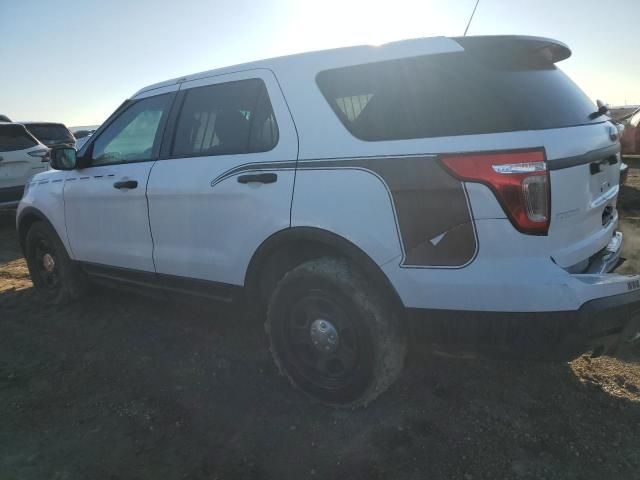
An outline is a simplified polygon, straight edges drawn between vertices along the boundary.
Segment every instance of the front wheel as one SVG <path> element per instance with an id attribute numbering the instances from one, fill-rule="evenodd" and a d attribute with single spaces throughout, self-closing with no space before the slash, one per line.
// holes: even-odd
<path id="1" fill-rule="evenodd" d="M 44 222 L 38 221 L 29 228 L 25 241 L 25 253 L 27 264 L 32 281 L 35 287 L 43 292 L 48 301 L 57 304 L 65 303 L 81 296 L 86 291 L 86 281 L 82 273 L 69 257 L 64 246 L 54 230 Z"/>
<path id="2" fill-rule="evenodd" d="M 333 258 L 321 258 L 304 263 L 287 273 L 277 286 L 269 302 L 266 327 L 270 340 L 272 353 L 279 368 L 297 387 L 318 400 L 333 406 L 354 408 L 367 405 L 394 382 L 402 370 L 406 349 L 406 339 L 402 328 L 389 303 L 363 277 L 354 267 L 344 260 Z"/>

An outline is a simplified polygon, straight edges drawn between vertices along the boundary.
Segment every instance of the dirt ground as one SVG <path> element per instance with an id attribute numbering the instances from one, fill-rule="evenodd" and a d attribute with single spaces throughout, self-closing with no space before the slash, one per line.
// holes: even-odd
<path id="1" fill-rule="evenodd" d="M 16 241 L 11 213 L 0 217 L 0 479 L 275 479 L 332 478 L 361 479 L 552 479 L 640 478 L 640 351 L 625 351 L 621 358 L 580 358 L 569 364 L 444 359 L 416 351 L 409 358 L 406 372 L 395 386 L 367 409 L 353 412 L 336 411 L 311 403 L 276 373 L 265 344 L 262 325 L 253 324 L 235 311 L 210 312 L 100 289 L 81 302 L 59 308 L 44 303 L 34 291 Z M 626 244 L 624 272 L 640 271 L 640 173 L 633 170 L 620 198 Z"/>

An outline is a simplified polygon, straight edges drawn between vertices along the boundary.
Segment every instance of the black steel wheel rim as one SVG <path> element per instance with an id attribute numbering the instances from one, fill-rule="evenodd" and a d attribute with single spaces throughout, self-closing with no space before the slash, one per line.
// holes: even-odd
<path id="1" fill-rule="evenodd" d="M 42 235 L 38 235 L 34 244 L 34 257 L 38 273 L 45 287 L 49 289 L 54 289 L 58 287 L 59 281 L 57 258 L 54 250 L 49 239 Z"/>
<path id="2" fill-rule="evenodd" d="M 362 329 L 359 323 L 344 305 L 320 291 L 310 291 L 297 298 L 292 304 L 281 324 L 281 336 L 286 357 L 305 380 L 324 390 L 340 390 L 351 386 L 362 370 L 364 346 Z M 322 348 L 315 344 L 311 332 L 313 326 L 323 323 L 337 333 L 336 343 L 330 349 Z"/>

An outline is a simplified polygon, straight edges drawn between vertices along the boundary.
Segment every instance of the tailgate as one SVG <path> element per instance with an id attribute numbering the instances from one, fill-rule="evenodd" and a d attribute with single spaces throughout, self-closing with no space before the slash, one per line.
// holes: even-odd
<path id="1" fill-rule="evenodd" d="M 619 189 L 620 161 L 620 144 L 614 136 L 615 128 L 609 121 L 598 124 L 562 129 L 545 132 L 545 146 L 551 186 L 551 218 L 548 235 L 551 243 L 554 247 L 552 255 L 557 264 L 565 268 L 574 266 L 578 268 L 580 263 L 588 262 L 589 257 L 605 247 L 609 242 L 617 225 L 616 201 Z"/>

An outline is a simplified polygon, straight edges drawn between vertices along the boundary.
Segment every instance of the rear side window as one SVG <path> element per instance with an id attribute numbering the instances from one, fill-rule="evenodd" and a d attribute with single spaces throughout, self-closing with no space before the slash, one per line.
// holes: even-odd
<path id="1" fill-rule="evenodd" d="M 204 156 L 261 152 L 271 150 L 278 142 L 278 128 L 266 88 L 262 80 L 256 79 L 238 81 L 194 88 L 186 90 L 184 101 L 177 122 L 170 156 L 179 157 Z"/>
<path id="2" fill-rule="evenodd" d="M 322 93 L 344 125 L 355 136 L 363 140 L 372 141 L 436 137 L 564 127 L 590 123 L 589 114 L 595 110 L 594 103 L 561 71 L 554 65 L 521 61 L 509 63 L 495 61 L 465 52 L 426 56 L 346 67 L 320 72 L 317 76 L 317 83 Z"/>
<path id="3" fill-rule="evenodd" d="M 61 142 L 71 142 L 75 139 L 73 136 L 65 126 L 60 124 L 28 124 L 26 127 L 33 135 L 43 143 L 47 144 Z"/>
<path id="4" fill-rule="evenodd" d="M 13 124 L 15 125 L 0 125 L 0 151 L 4 152 L 20 150 L 30 148 L 38 144 L 38 143 L 25 129 L 22 125 Z"/>

